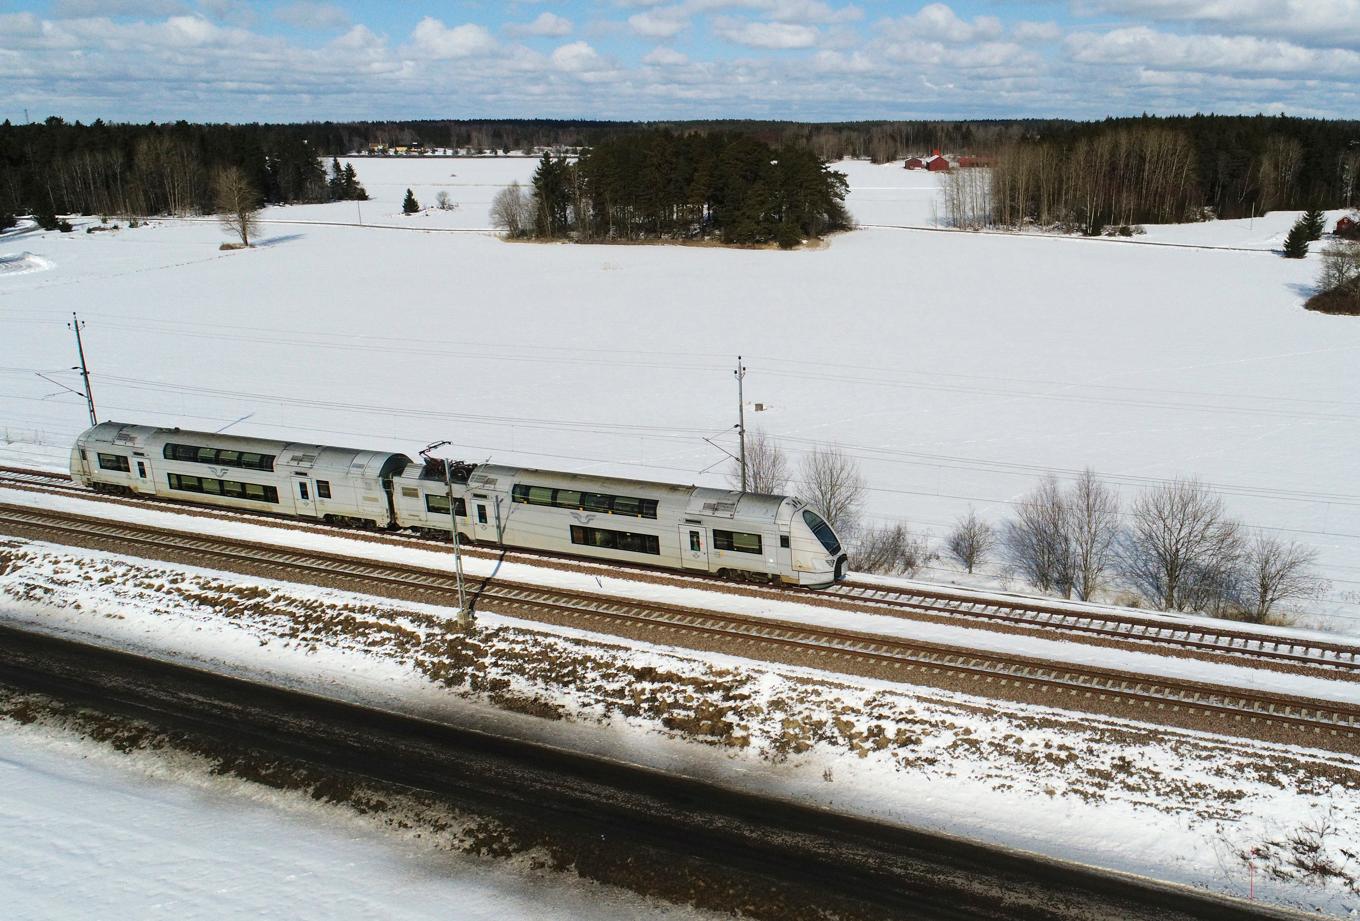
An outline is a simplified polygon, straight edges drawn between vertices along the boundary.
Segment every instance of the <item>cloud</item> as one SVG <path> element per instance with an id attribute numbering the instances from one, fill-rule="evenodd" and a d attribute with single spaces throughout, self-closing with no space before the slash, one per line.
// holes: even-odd
<path id="1" fill-rule="evenodd" d="M 1141 26 L 1115 29 L 1102 33 L 1076 33 L 1068 36 L 1065 44 L 1071 60 L 1087 64 L 1125 64 L 1157 69 L 1246 74 L 1283 74 L 1304 77 L 1348 77 L 1360 75 L 1360 53 L 1342 49 L 1312 49 L 1278 40 L 1269 40 L 1246 36 L 1209 36 L 1173 34 Z"/>
<path id="2" fill-rule="evenodd" d="M 351 24 L 348 15 L 338 7 L 328 3 L 316 2 L 312 0 L 296 0 L 274 10 L 273 17 L 297 28 L 322 31 L 346 29 Z"/>
<path id="3" fill-rule="evenodd" d="M 584 41 L 576 41 L 559 47 L 552 52 L 550 60 L 554 67 L 565 72 L 579 74 L 599 72 L 608 69 L 608 65 L 593 47 Z"/>
<path id="4" fill-rule="evenodd" d="M 420 21 L 412 32 L 412 42 L 415 49 L 431 57 L 446 59 L 457 59 L 486 53 L 496 49 L 498 43 L 485 27 L 475 24 L 465 24 L 450 28 L 439 20 L 427 16 Z"/>
<path id="5" fill-rule="evenodd" d="M 685 54 L 664 46 L 659 46 L 654 48 L 642 58 L 643 63 L 662 66 L 676 66 L 688 63 L 689 59 Z"/>
<path id="6" fill-rule="evenodd" d="M 804 25 L 788 23 L 747 21 L 724 17 L 719 17 L 713 21 L 714 32 L 727 41 L 754 48 L 773 49 L 792 49 L 809 48 L 816 44 L 820 34 L 816 28 Z"/>
<path id="7" fill-rule="evenodd" d="M 898 38 L 909 38 L 960 44 L 1000 38 L 1003 30 L 1000 20 L 992 16 L 979 16 L 970 21 L 962 19 L 948 6 L 942 3 L 931 3 L 913 14 L 883 21 L 881 25 L 886 32 Z"/>
<path id="8" fill-rule="evenodd" d="M 1193 23 L 1217 33 L 1287 39 L 1312 46 L 1360 48 L 1360 0 L 1076 0 L 1074 5 L 1078 12 L 1088 15 L 1111 14 L 1142 20 Z"/>
<path id="9" fill-rule="evenodd" d="M 672 38 L 689 26 L 689 16 L 679 7 L 670 7 L 663 9 L 650 10 L 630 16 L 627 21 L 630 28 L 639 35 L 651 38 Z"/>
<path id="10" fill-rule="evenodd" d="M 189 12 L 189 7 L 181 0 L 57 0 L 52 5 L 52 14 L 59 18 L 76 18 L 122 16 L 132 16 L 144 18 L 155 18 L 185 13 Z"/>
<path id="11" fill-rule="evenodd" d="M 569 35 L 573 30 L 573 23 L 568 19 L 548 11 L 544 11 L 530 23 L 516 23 L 507 25 L 506 31 L 513 35 L 532 36 L 551 36 L 558 37 Z"/>
<path id="12" fill-rule="evenodd" d="M 1015 41 L 1027 43 L 1045 43 L 1057 41 L 1063 36 L 1063 30 L 1056 22 L 1019 21 L 1011 26 L 1011 35 Z"/>

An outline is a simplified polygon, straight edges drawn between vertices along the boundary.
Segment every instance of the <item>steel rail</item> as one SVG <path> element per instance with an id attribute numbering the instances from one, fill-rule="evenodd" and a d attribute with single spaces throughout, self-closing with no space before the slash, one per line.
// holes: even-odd
<path id="1" fill-rule="evenodd" d="M 841 583 L 815 592 L 787 586 L 733 585 L 713 576 L 688 572 L 660 572 L 652 567 L 609 561 L 609 567 L 707 586 L 716 583 L 745 594 L 797 597 L 804 603 L 877 613 L 927 614 L 947 619 L 973 621 L 1023 628 L 1040 635 L 1055 633 L 1108 640 L 1134 647 L 1170 647 L 1232 659 L 1314 668 L 1360 680 L 1360 645 L 1309 638 L 1276 637 L 1222 625 L 1198 623 L 1183 625 L 1130 612 L 1026 599 L 1004 601 L 987 594 L 915 587 L 901 589 L 858 582 Z M 149 501 L 222 519 L 251 519 L 315 533 L 335 533 L 398 545 L 446 543 L 413 535 L 387 535 L 256 511 L 229 509 L 180 503 L 153 497 L 123 497 L 97 493 L 103 501 L 134 505 Z M 16 486 L 90 497 L 91 491 L 75 485 L 68 474 L 0 466 L 0 486 L 8 482 Z M 545 558 L 605 567 L 598 559 L 518 548 L 510 552 L 533 560 Z M 473 556 L 500 556 L 472 545 L 463 551 Z"/>
<path id="2" fill-rule="evenodd" d="M 1345 741 L 1352 747 L 1360 743 L 1360 706 L 1140 674 L 1101 667 L 1071 664 L 1030 657 L 982 652 L 936 643 L 737 614 L 720 613 L 606 595 L 485 578 L 472 581 L 476 605 L 503 604 L 514 610 L 535 612 L 579 623 L 584 620 L 705 636 L 730 648 L 749 644 L 768 645 L 813 657 L 846 672 L 846 664 L 873 665 L 873 673 L 887 672 L 900 679 L 945 672 L 986 684 L 1023 685 L 1081 696 L 1110 697 L 1148 709 L 1181 711 L 1273 724 Z M 445 601 L 456 583 L 451 574 L 423 567 L 300 550 L 47 511 L 0 505 L 0 527 L 36 532 L 49 540 L 56 534 L 106 541 L 121 549 L 138 547 L 248 566 L 270 565 L 323 580 L 352 579 L 366 589 L 382 584 L 406 592 L 434 593 Z"/>

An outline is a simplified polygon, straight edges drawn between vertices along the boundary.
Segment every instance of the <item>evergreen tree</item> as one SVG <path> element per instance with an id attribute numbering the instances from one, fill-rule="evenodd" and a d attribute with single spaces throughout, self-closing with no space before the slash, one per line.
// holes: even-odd
<path id="1" fill-rule="evenodd" d="M 357 175 L 352 163 L 347 163 L 344 168 L 344 173 L 342 181 L 344 196 L 347 200 L 354 200 L 365 201 L 369 199 L 365 189 L 357 180 Z"/>
<path id="2" fill-rule="evenodd" d="M 403 213 L 409 215 L 419 211 L 420 207 L 411 189 L 407 188 L 402 207 Z"/>
<path id="3" fill-rule="evenodd" d="M 1302 220 L 1305 224 L 1308 235 L 1308 240 L 1313 241 L 1319 240 L 1324 232 L 1326 220 L 1322 209 L 1310 209 L 1304 213 Z"/>
<path id="4" fill-rule="evenodd" d="M 1296 221 L 1289 232 L 1284 243 L 1284 257 L 1289 258 L 1302 259 L 1307 255 L 1309 246 L 1309 228 L 1306 216 Z"/>
<path id="5" fill-rule="evenodd" d="M 335 200 L 347 199 L 351 196 L 346 194 L 344 171 L 340 165 L 337 158 L 333 157 L 330 169 L 330 176 L 327 182 L 330 199 Z"/>

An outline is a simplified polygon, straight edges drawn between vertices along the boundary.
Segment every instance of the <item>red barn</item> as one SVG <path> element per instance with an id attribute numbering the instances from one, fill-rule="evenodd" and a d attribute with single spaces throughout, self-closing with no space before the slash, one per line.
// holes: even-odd
<path id="1" fill-rule="evenodd" d="M 1353 218 L 1348 216 L 1342 216 L 1337 222 L 1333 232 L 1335 236 L 1351 239 L 1360 239 L 1360 222 Z"/>
<path id="2" fill-rule="evenodd" d="M 992 158 L 983 156 L 963 156 L 958 159 L 957 164 L 958 168 L 980 168 L 992 166 Z"/>
<path id="3" fill-rule="evenodd" d="M 948 160 L 941 155 L 939 149 L 934 149 L 932 156 L 925 161 L 925 168 L 930 171 L 947 171 L 951 168 Z"/>
<path id="4" fill-rule="evenodd" d="M 903 167 L 908 170 L 913 170 L 924 169 L 926 165 L 922 159 L 918 157 L 911 157 L 906 160 Z"/>

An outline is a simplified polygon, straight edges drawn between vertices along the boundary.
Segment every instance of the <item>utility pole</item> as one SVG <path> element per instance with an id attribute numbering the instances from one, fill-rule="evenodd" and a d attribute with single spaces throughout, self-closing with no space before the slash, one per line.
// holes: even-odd
<path id="1" fill-rule="evenodd" d="M 738 385 L 739 407 L 739 422 L 738 426 L 739 442 L 739 460 L 741 471 L 741 492 L 746 492 L 748 483 L 747 472 L 746 447 L 746 431 L 744 423 L 744 387 L 743 383 L 746 370 L 739 354 L 737 368 L 735 374 Z"/>
<path id="2" fill-rule="evenodd" d="M 451 464 L 446 458 L 443 462 L 446 485 L 446 494 L 449 505 L 450 527 L 455 563 L 455 570 L 459 604 L 458 623 L 460 627 L 466 628 L 472 625 L 472 615 L 467 606 L 459 536 L 456 521 L 456 508 L 451 479 Z"/>
<path id="3" fill-rule="evenodd" d="M 84 393 L 87 403 L 91 427 L 98 424 L 88 369 L 84 351 L 81 330 L 84 324 L 78 320 L 77 313 L 72 313 L 73 320 L 68 325 L 75 333 L 80 363 L 79 367 L 71 370 L 80 370 L 83 379 Z"/>

